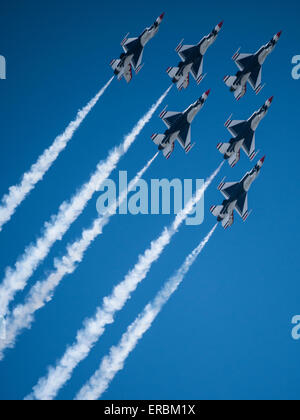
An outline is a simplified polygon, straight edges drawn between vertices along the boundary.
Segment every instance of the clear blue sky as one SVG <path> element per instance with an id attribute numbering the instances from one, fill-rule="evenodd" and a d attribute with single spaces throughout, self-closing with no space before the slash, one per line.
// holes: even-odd
<path id="1" fill-rule="evenodd" d="M 291 58 L 300 52 L 299 1 L 289 0 L 280 6 L 254 1 L 249 5 L 238 2 L 190 2 L 187 6 L 178 1 L 120 2 L 105 3 L 93 0 L 12 1 L 3 4 L 0 19 L 0 54 L 7 58 L 7 80 L 0 82 L 1 154 L 0 197 L 4 194 L 73 118 L 77 109 L 83 106 L 111 76 L 110 60 L 120 54 L 120 42 L 127 31 L 136 36 L 164 10 L 166 14 L 158 34 L 147 46 L 144 57 L 145 67 L 130 85 L 115 81 L 45 177 L 0 234 L 0 270 L 2 279 L 6 266 L 13 264 L 27 245 L 37 237 L 43 224 L 92 172 L 96 164 L 132 127 L 137 120 L 170 84 L 164 69 L 179 62 L 174 49 L 183 37 L 188 44 L 196 43 L 223 19 L 224 26 L 217 41 L 205 57 L 204 70 L 209 74 L 198 88 L 192 80 L 189 89 L 180 93 L 173 89 L 166 101 L 170 110 L 182 110 L 209 88 L 213 90 L 203 110 L 197 117 L 192 128 L 192 136 L 197 145 L 187 157 L 178 146 L 168 163 L 160 155 L 145 178 L 206 178 L 222 160 L 215 145 L 230 138 L 223 124 L 232 111 L 236 119 L 247 118 L 271 96 L 275 96 L 270 112 L 259 127 L 256 137 L 258 148 L 268 156 L 260 176 L 250 191 L 249 205 L 254 211 L 245 224 L 237 217 L 232 230 L 224 232 L 220 227 L 178 290 L 128 360 L 105 395 L 106 399 L 182 399 L 299 398 L 300 367 L 299 362 L 300 343 L 291 339 L 291 318 L 300 313 L 299 255 L 299 228 L 297 213 L 299 206 L 299 103 L 300 82 L 291 78 Z M 90 249 L 77 271 L 60 285 L 52 302 L 38 313 L 32 329 L 21 336 L 15 349 L 8 351 L 4 362 L 0 363 L 0 399 L 20 399 L 29 393 L 49 364 L 53 364 L 73 339 L 84 318 L 93 314 L 96 307 L 136 262 L 137 257 L 171 220 L 172 216 L 116 216 Z M 243 154 L 240 162 L 233 170 L 227 165 L 206 194 L 205 223 L 198 227 L 188 227 L 181 230 L 125 308 L 118 316 L 86 360 L 76 370 L 72 379 L 58 397 L 71 399 L 94 371 L 112 344 L 116 344 L 126 328 L 215 222 L 208 210 L 211 204 L 218 204 L 222 198 L 216 188 L 223 175 L 234 182 L 253 166 Z M 240 45 L 243 52 L 254 52 L 282 28 L 283 36 L 264 66 L 262 80 L 268 84 L 257 97 L 251 89 L 238 104 L 222 82 L 223 75 L 237 71 L 230 58 Z M 156 115 L 118 167 L 133 176 L 155 152 L 150 135 L 164 128 Z M 30 280 L 30 286 L 53 267 L 53 258 L 63 254 L 67 243 L 77 237 L 96 215 L 96 196 L 60 243 L 56 244 L 48 257 Z M 17 296 L 16 303 L 23 300 L 27 289 Z"/>

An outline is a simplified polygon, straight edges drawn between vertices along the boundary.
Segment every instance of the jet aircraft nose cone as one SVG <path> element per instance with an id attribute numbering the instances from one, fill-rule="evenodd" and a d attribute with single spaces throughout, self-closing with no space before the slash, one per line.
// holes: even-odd
<path id="1" fill-rule="evenodd" d="M 263 164 L 265 160 L 266 156 L 263 156 L 260 160 L 261 163 Z"/>
<path id="2" fill-rule="evenodd" d="M 277 36 L 279 39 L 282 33 L 282 31 L 279 31 L 277 34 Z"/>
<path id="3" fill-rule="evenodd" d="M 221 21 L 217 26 L 221 29 L 223 25 L 224 21 Z"/>
<path id="4" fill-rule="evenodd" d="M 164 12 L 158 17 L 162 20 L 164 18 L 165 12 Z"/>
<path id="5" fill-rule="evenodd" d="M 206 91 L 205 94 L 207 96 L 210 94 L 211 90 L 212 89 L 210 89 Z"/>
<path id="6" fill-rule="evenodd" d="M 268 100 L 271 104 L 274 98 L 274 96 L 270 97 Z"/>

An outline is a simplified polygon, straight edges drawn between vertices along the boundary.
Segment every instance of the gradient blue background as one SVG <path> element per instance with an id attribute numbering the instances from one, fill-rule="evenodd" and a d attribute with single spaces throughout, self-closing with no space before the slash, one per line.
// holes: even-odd
<path id="1" fill-rule="evenodd" d="M 213 90 L 203 110 L 197 117 L 192 128 L 192 136 L 197 145 L 187 157 L 179 146 L 167 163 L 161 155 L 147 173 L 146 178 L 206 178 L 222 160 L 215 145 L 230 138 L 223 124 L 231 112 L 236 119 L 246 119 L 273 94 L 275 98 L 269 113 L 257 131 L 257 146 L 268 156 L 260 176 L 250 192 L 249 205 L 254 211 L 245 224 L 238 217 L 232 229 L 225 232 L 219 228 L 181 286 L 126 362 L 125 367 L 116 377 L 104 397 L 108 399 L 298 399 L 300 375 L 299 357 L 300 343 L 291 339 L 291 318 L 300 312 L 299 255 L 299 82 L 291 78 L 291 57 L 300 53 L 299 2 L 288 0 L 281 5 L 252 1 L 250 5 L 231 1 L 200 2 L 190 1 L 112 2 L 108 4 L 91 0 L 13 1 L 2 3 L 0 21 L 0 53 L 7 58 L 7 81 L 0 80 L 1 158 L 0 196 L 7 192 L 8 186 L 13 185 L 83 106 L 111 76 L 110 60 L 120 54 L 120 42 L 127 31 L 136 36 L 164 10 L 166 15 L 158 34 L 147 46 L 144 57 L 145 67 L 130 85 L 115 81 L 80 128 L 67 148 L 0 234 L 0 269 L 2 279 L 5 267 L 13 265 L 26 246 L 38 236 L 45 221 L 56 212 L 60 203 L 71 196 L 93 171 L 98 161 L 129 132 L 138 119 L 171 83 L 164 69 L 179 62 L 174 48 L 183 37 L 188 44 L 196 43 L 224 18 L 224 27 L 218 39 L 205 56 L 204 69 L 209 74 L 199 87 L 192 81 L 187 91 L 178 92 L 173 88 L 166 101 L 170 110 L 182 110 L 209 88 Z M 22 399 L 73 339 L 84 318 L 93 314 L 96 307 L 136 262 L 137 257 L 174 217 L 170 216 L 118 216 L 113 218 L 102 236 L 89 249 L 83 262 L 72 276 L 66 277 L 57 290 L 53 301 L 38 313 L 33 327 L 19 338 L 16 348 L 8 351 L 5 360 L 0 363 L 0 399 Z M 58 396 L 62 399 L 71 399 L 96 368 L 112 344 L 116 344 L 127 327 L 215 222 L 208 209 L 223 200 L 216 188 L 223 175 L 234 182 L 253 166 L 243 153 L 240 163 L 233 169 L 226 165 L 206 194 L 206 212 L 204 225 L 182 228 L 123 311 L 117 315 L 115 324 L 109 327 L 90 355 L 76 370 L 71 380 Z M 240 45 L 243 52 L 254 52 L 282 28 L 283 34 L 277 47 L 264 65 L 263 80 L 267 85 L 258 97 L 250 90 L 238 104 L 222 82 L 223 76 L 237 71 L 231 57 Z M 156 115 L 146 127 L 118 168 L 134 176 L 155 151 L 149 135 L 165 128 Z M 53 268 L 53 258 L 63 254 L 67 243 L 75 239 L 96 215 L 96 195 L 85 211 L 32 277 L 29 286 Z M 15 299 L 22 303 L 29 287 Z M 111 178 L 118 179 L 116 170 Z"/>

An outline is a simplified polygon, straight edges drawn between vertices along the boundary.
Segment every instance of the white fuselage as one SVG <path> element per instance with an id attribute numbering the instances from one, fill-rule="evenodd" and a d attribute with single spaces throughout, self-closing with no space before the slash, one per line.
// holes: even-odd
<path id="1" fill-rule="evenodd" d="M 216 41 L 217 37 L 218 34 L 215 35 L 211 33 L 211 34 L 205 37 L 200 41 L 199 46 L 200 53 L 203 57 L 207 51 L 208 48 Z"/>
<path id="2" fill-rule="evenodd" d="M 246 174 L 242 181 L 242 184 L 245 191 L 248 192 L 252 184 L 257 177 L 259 173 L 259 171 L 258 170 L 254 168 L 252 171 Z"/>
<path id="3" fill-rule="evenodd" d="M 255 131 L 260 123 L 267 113 L 268 109 L 265 110 L 263 109 L 260 110 L 255 112 L 248 120 L 250 122 L 251 120 L 251 122 L 250 126 L 253 131 Z"/>
<path id="4" fill-rule="evenodd" d="M 260 65 L 263 65 L 267 57 L 273 50 L 274 48 L 276 46 L 269 43 L 259 49 L 256 54 L 257 54 L 257 58 Z"/>
<path id="5" fill-rule="evenodd" d="M 197 102 L 191 105 L 184 111 L 186 114 L 187 120 L 189 124 L 191 124 L 195 117 L 201 109 L 202 108 L 204 103 L 197 101 Z"/>
<path id="6" fill-rule="evenodd" d="M 154 25 L 150 28 L 146 28 L 144 32 L 142 33 L 140 37 L 140 41 L 143 48 L 154 36 L 155 36 L 158 31 L 159 27 L 159 25 L 155 27 Z"/>

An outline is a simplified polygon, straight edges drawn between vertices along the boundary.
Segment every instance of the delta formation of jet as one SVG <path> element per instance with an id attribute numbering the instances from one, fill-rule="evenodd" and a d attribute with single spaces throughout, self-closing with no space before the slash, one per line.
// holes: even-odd
<path id="1" fill-rule="evenodd" d="M 110 65 L 114 71 L 114 73 L 120 81 L 124 77 L 128 84 L 132 78 L 132 66 L 134 69 L 137 75 L 142 67 L 142 58 L 145 45 L 155 36 L 164 17 L 164 13 L 158 17 L 154 23 L 150 28 L 146 28 L 139 37 L 135 38 L 128 38 L 129 33 L 125 37 L 121 43 L 121 45 L 124 51 L 125 52 L 120 55 L 120 59 L 115 59 L 111 61 Z"/>
<path id="2" fill-rule="evenodd" d="M 187 154 L 193 146 L 191 144 L 191 124 L 195 117 L 203 106 L 211 90 L 208 90 L 194 103 L 189 106 L 186 110 L 181 113 L 179 112 L 167 112 L 166 108 L 161 112 L 160 117 L 168 128 L 167 129 L 164 134 L 153 134 L 151 137 L 154 143 L 158 146 L 158 150 L 163 152 L 164 155 L 168 160 L 174 150 L 175 140 L 178 140 L 180 144 L 184 149 Z"/>
<path id="3" fill-rule="evenodd" d="M 222 205 L 212 206 L 210 210 L 213 215 L 217 217 L 218 222 L 222 222 L 222 226 L 226 229 L 234 223 L 234 211 L 235 209 L 245 222 L 251 212 L 248 212 L 248 192 L 253 182 L 258 176 L 265 159 L 264 157 L 258 161 L 258 162 L 253 169 L 244 176 L 241 181 L 224 183 L 224 178 L 218 188 L 225 198 Z"/>
<path id="4" fill-rule="evenodd" d="M 257 95 L 263 87 L 261 81 L 262 66 L 265 60 L 275 47 L 280 37 L 282 32 L 280 31 L 265 45 L 260 48 L 255 54 L 241 54 L 237 51 L 232 58 L 239 69 L 235 76 L 225 76 L 224 80 L 225 84 L 229 87 L 231 92 L 234 92 L 235 99 L 239 100 L 245 95 L 248 81 Z"/>
<path id="5" fill-rule="evenodd" d="M 196 45 L 182 45 L 183 39 L 180 43 L 175 50 L 183 61 L 179 62 L 178 67 L 169 67 L 167 70 L 168 75 L 172 78 L 173 83 L 176 83 L 178 89 L 181 90 L 189 85 L 189 74 L 191 73 L 198 85 L 202 81 L 205 76 L 203 73 L 203 59 L 204 55 L 209 47 L 214 43 L 223 24 L 223 21 L 216 26 L 210 34 L 206 36 Z"/>
<path id="6" fill-rule="evenodd" d="M 224 155 L 224 159 L 228 160 L 229 166 L 234 167 L 240 159 L 240 149 L 242 148 L 251 161 L 254 159 L 259 152 L 255 152 L 255 132 L 260 122 L 264 118 L 268 111 L 274 97 L 270 97 L 258 111 L 254 112 L 250 118 L 246 121 L 234 120 L 232 121 L 230 118 L 226 121 L 225 126 L 234 137 L 230 139 L 229 143 L 219 143 L 216 148 Z"/>

